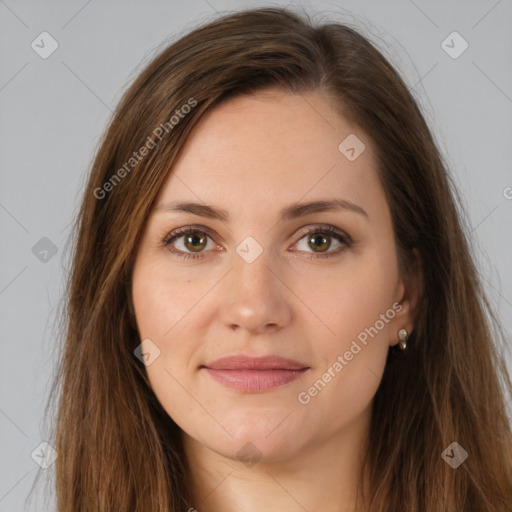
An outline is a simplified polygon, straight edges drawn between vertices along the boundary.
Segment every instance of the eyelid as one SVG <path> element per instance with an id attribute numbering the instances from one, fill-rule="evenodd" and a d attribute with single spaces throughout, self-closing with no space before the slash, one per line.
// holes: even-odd
<path id="1" fill-rule="evenodd" d="M 200 225 L 187 225 L 182 227 L 174 229 L 170 232 L 164 237 L 163 242 L 166 245 L 170 243 L 173 239 L 190 233 L 191 232 L 200 232 L 208 235 L 211 239 L 215 239 L 216 235 L 220 238 L 223 243 L 224 240 L 219 235 L 214 234 L 212 230 L 204 226 Z"/>
<path id="2" fill-rule="evenodd" d="M 347 247 L 351 247 L 353 243 L 352 237 L 344 231 L 334 226 L 327 224 L 317 224 L 305 226 L 295 233 L 294 237 L 297 240 L 291 245 L 294 246 L 299 242 L 307 235 L 311 235 L 319 233 L 325 234 L 337 238 L 339 242 L 343 244 Z M 198 232 L 206 235 L 219 246 L 216 237 L 220 237 L 223 243 L 224 240 L 218 235 L 213 233 L 211 229 L 201 225 L 187 225 L 173 230 L 165 236 L 162 242 L 165 247 L 169 246 L 174 240 L 188 234 Z M 180 257 L 187 258 L 204 258 L 209 251 L 197 252 L 198 253 L 186 252 L 179 250 L 173 250 L 172 252 Z M 311 252 L 309 257 L 318 258 L 333 256 L 343 251 L 338 250 L 317 253 Z M 295 250 L 291 252 L 304 252 Z"/>
<path id="3" fill-rule="evenodd" d="M 306 235 L 310 234 L 319 233 L 325 233 L 331 235 L 335 235 L 339 237 L 345 241 L 350 246 L 353 242 L 352 237 L 346 232 L 336 227 L 329 224 L 323 224 L 319 223 L 321 224 L 310 225 L 300 229 L 295 235 L 297 239 L 296 243 Z"/>
<path id="4" fill-rule="evenodd" d="M 162 245 L 179 258 L 184 259 L 203 259 L 208 257 L 208 251 L 203 251 L 195 253 L 193 252 L 186 252 L 175 248 L 171 249 L 172 242 L 188 234 L 198 232 L 203 233 L 217 245 L 217 248 L 221 246 L 216 241 L 216 236 L 218 236 L 223 240 L 219 235 L 213 235 L 213 231 L 203 225 L 187 225 L 173 230 L 165 236 L 162 241 Z"/>

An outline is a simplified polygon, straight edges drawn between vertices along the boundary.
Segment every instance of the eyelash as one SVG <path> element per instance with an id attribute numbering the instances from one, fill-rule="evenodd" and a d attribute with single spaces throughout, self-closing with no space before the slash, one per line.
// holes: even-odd
<path id="1" fill-rule="evenodd" d="M 345 245 L 345 248 L 350 248 L 353 242 L 349 235 L 329 225 L 318 225 L 302 233 L 296 244 L 305 237 L 310 235 L 319 234 L 325 234 L 336 238 L 341 244 Z M 200 233 L 205 235 L 213 240 L 210 230 L 200 226 L 186 226 L 188 227 L 178 228 L 167 235 L 162 242 L 166 248 L 173 242 L 182 237 L 189 234 Z M 339 248 L 336 250 L 323 253 L 310 253 L 307 257 L 311 259 L 322 258 L 331 258 L 339 255 L 344 252 L 344 248 Z M 196 253 L 187 253 L 180 250 L 170 251 L 179 257 L 186 259 L 193 259 L 204 258 L 204 252 Z"/>

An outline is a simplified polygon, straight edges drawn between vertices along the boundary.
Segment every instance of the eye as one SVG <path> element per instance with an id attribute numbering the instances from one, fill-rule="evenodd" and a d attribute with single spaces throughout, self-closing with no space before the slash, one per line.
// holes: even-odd
<path id="1" fill-rule="evenodd" d="M 179 257 L 188 258 L 201 258 L 206 249 L 210 249 L 218 247 L 209 234 L 201 228 L 201 229 L 191 226 L 177 229 L 169 234 L 163 242 L 165 246 L 169 246 L 172 247 L 171 251 Z"/>
<path id="2" fill-rule="evenodd" d="M 308 258 L 325 258 L 337 256 L 347 248 L 352 246 L 352 240 L 350 236 L 342 231 L 330 225 L 320 225 L 304 230 L 300 233 L 301 237 L 294 245 L 293 253 L 297 251 L 309 253 Z M 164 246 L 168 247 L 171 252 L 177 256 L 183 258 L 204 258 L 206 252 L 220 246 L 213 241 L 213 237 L 209 233 L 209 229 L 198 226 L 186 226 L 188 227 L 179 228 L 170 233 L 163 241 Z M 335 242 L 334 250 L 329 250 L 333 244 L 333 238 Z M 312 249 L 311 253 L 308 249 Z"/>
<path id="3" fill-rule="evenodd" d="M 328 224 L 323 226 L 317 226 L 313 228 L 309 228 L 303 235 L 296 244 L 297 250 L 309 253 L 308 258 L 325 258 L 337 256 L 347 248 L 352 246 L 352 240 L 349 235 Z M 330 250 L 333 244 L 333 238 L 335 242 L 334 250 Z M 307 249 L 312 249 L 312 253 Z"/>

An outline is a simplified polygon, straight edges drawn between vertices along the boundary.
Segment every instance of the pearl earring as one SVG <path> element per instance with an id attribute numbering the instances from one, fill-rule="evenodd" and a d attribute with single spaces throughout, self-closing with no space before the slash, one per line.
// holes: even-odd
<path id="1" fill-rule="evenodd" d="M 408 330 L 401 328 L 398 332 L 399 342 L 399 346 L 401 350 L 406 350 L 407 344 L 407 339 L 409 335 L 407 331 Z"/>

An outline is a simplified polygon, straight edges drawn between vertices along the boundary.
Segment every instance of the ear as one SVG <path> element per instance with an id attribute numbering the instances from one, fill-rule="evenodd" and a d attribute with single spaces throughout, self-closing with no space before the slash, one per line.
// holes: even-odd
<path id="1" fill-rule="evenodd" d="M 408 261 L 400 277 L 395 294 L 395 300 L 401 307 L 396 309 L 397 312 L 395 316 L 390 322 L 390 337 L 389 342 L 390 346 L 397 345 L 399 341 L 398 332 L 401 329 L 405 329 L 409 335 L 413 332 L 421 301 L 423 294 L 423 277 L 421 259 L 418 249 L 413 249 L 411 253 Z"/>

